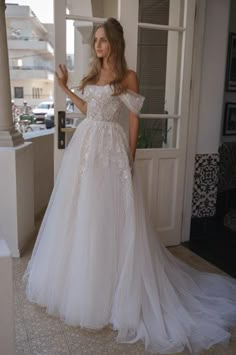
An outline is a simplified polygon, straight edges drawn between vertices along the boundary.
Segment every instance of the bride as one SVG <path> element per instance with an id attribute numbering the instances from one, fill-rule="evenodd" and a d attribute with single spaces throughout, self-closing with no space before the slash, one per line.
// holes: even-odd
<path id="1" fill-rule="evenodd" d="M 92 43 L 93 51 L 93 59 L 90 70 L 80 83 L 78 94 L 73 93 L 67 86 L 68 74 L 66 67 L 61 65 L 56 73 L 58 85 L 73 102 L 86 116 L 75 132 L 66 150 L 30 261 L 25 272 L 26 292 L 28 299 L 46 308 L 47 312 L 58 316 L 70 325 L 96 329 L 109 326 L 118 332 L 117 341 L 131 343 L 141 339 L 144 343 L 147 351 L 168 354 L 186 350 L 192 354 L 220 342 L 227 343 L 230 337 L 229 328 L 236 325 L 236 281 L 228 276 L 199 272 L 176 258 L 164 247 L 155 234 L 144 205 L 138 173 L 134 164 L 139 124 L 138 115 L 143 103 L 144 98 L 138 94 L 138 83 L 136 73 L 127 69 L 124 53 L 125 47 L 122 27 L 117 20 L 110 18 L 96 29 Z M 119 115 L 124 104 L 129 110 L 129 135 L 128 140 L 119 122 Z"/>

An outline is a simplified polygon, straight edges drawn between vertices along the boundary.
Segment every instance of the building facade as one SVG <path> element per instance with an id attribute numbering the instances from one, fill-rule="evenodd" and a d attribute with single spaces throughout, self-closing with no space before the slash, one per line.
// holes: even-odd
<path id="1" fill-rule="evenodd" d="M 6 13 L 7 36 L 8 42 L 9 59 L 11 86 L 11 91 L 12 99 L 16 105 L 23 105 L 25 101 L 30 106 L 36 106 L 40 101 L 53 99 L 53 88 L 54 56 L 53 41 L 51 38 L 51 29 L 46 25 L 44 26 L 33 12 L 29 6 L 21 6 L 17 4 L 7 4 Z"/>

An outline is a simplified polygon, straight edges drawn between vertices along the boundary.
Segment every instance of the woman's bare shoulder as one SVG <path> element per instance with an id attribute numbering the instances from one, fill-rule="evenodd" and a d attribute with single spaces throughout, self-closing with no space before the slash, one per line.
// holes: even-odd
<path id="1" fill-rule="evenodd" d="M 127 70 L 127 71 L 123 80 L 123 81 L 122 85 L 127 89 L 131 90 L 135 92 L 138 92 L 138 80 L 136 72 L 132 70 Z"/>

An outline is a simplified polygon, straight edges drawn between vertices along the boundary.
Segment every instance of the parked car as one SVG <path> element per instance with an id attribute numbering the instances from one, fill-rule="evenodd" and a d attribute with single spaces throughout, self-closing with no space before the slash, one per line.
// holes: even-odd
<path id="1" fill-rule="evenodd" d="M 44 122 L 46 126 L 47 129 L 54 127 L 55 123 L 54 122 L 54 106 L 52 109 L 51 107 L 45 115 L 45 119 Z M 73 112 L 74 110 L 74 105 L 70 99 L 68 97 L 66 100 L 66 111 L 69 112 Z"/>
<path id="2" fill-rule="evenodd" d="M 46 126 L 47 129 L 54 127 L 55 123 L 54 125 L 54 108 L 50 108 L 52 109 L 48 110 L 47 115 L 46 113 L 44 122 Z"/>
<path id="3" fill-rule="evenodd" d="M 54 111 L 54 105 L 53 101 L 45 101 L 43 102 L 42 102 L 32 110 L 33 114 L 34 114 L 36 123 L 42 122 L 40 123 L 45 123 L 45 115 L 53 109 Z"/>

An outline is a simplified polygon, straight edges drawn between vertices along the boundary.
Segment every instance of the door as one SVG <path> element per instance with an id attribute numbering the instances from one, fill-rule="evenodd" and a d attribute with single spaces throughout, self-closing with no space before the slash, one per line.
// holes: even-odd
<path id="1" fill-rule="evenodd" d="M 137 71 L 140 82 L 140 91 L 146 98 L 144 107 L 140 116 L 140 128 L 138 146 L 136 157 L 137 170 L 142 178 L 142 184 L 148 209 L 159 237 L 164 241 L 165 245 L 178 245 L 181 241 L 181 231 L 183 204 L 183 197 L 185 178 L 185 164 L 188 124 L 191 75 L 194 19 L 195 15 L 195 0 L 91 0 L 61 0 L 54 3 L 55 16 L 55 64 L 66 62 L 66 35 L 69 31 L 69 23 L 73 22 L 74 40 L 74 53 L 70 56 L 75 58 L 71 65 L 72 77 L 77 79 L 77 85 L 87 69 L 90 51 L 90 37 L 94 26 L 111 16 L 118 18 L 124 28 L 126 43 L 126 56 L 129 67 Z M 55 86 L 55 112 L 65 109 L 65 98 L 63 93 Z M 63 154 L 63 149 L 58 149 L 58 128 L 55 137 L 55 171 L 57 171 Z M 64 129 L 66 138 L 69 139 L 71 129 Z M 79 117 L 78 113 L 68 114 L 67 117 Z"/>

